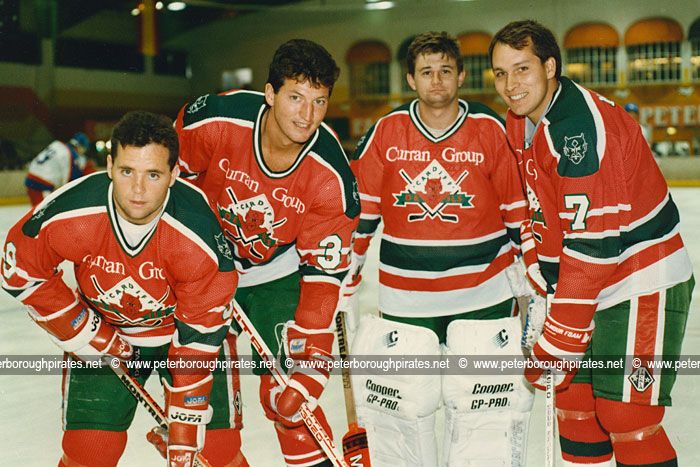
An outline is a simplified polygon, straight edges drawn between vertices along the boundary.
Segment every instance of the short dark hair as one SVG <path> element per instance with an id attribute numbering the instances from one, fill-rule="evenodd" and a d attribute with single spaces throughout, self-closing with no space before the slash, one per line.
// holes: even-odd
<path id="1" fill-rule="evenodd" d="M 116 159 L 118 146 L 128 146 L 143 147 L 152 143 L 161 145 L 167 148 L 169 152 L 168 163 L 171 170 L 175 167 L 179 154 L 179 146 L 177 133 L 173 127 L 173 121 L 167 116 L 144 111 L 132 111 L 125 114 L 114 127 L 111 136 L 111 144 L 112 158 Z"/>
<path id="2" fill-rule="evenodd" d="M 322 46 L 312 41 L 301 39 L 292 39 L 281 45 L 276 51 L 269 67 L 267 82 L 271 84 L 276 94 L 284 83 L 285 79 L 292 79 L 302 82 L 307 80 L 315 87 L 323 86 L 329 88 L 329 96 L 339 75 L 340 71 L 331 54 Z"/>
<path id="3" fill-rule="evenodd" d="M 551 57 L 555 59 L 556 63 L 555 78 L 559 79 L 561 75 L 561 53 L 555 37 L 551 30 L 533 20 L 525 20 L 512 22 L 508 24 L 495 34 L 489 46 L 489 59 L 492 64 L 493 50 L 497 43 L 501 43 L 509 46 L 517 50 L 521 50 L 532 43 L 533 52 L 543 63 Z"/>
<path id="4" fill-rule="evenodd" d="M 455 38 L 444 31 L 439 33 L 431 31 L 420 34 L 415 37 L 409 46 L 406 59 L 409 74 L 414 75 L 415 71 L 415 65 L 418 55 L 439 53 L 455 60 L 459 74 L 463 71 L 463 63 L 458 42 Z"/>

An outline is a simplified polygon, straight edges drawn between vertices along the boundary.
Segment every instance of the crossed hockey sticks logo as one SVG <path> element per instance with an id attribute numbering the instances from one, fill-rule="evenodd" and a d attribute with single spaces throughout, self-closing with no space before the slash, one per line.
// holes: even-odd
<path id="1" fill-rule="evenodd" d="M 459 204 L 463 207 L 474 207 L 471 203 L 472 195 L 467 195 L 460 193 L 447 193 L 435 208 L 431 208 L 425 201 L 420 194 L 410 189 L 409 186 L 415 182 L 402 168 L 398 171 L 402 177 L 407 182 L 406 191 L 409 196 L 410 194 L 410 199 L 403 193 L 397 196 L 397 205 L 409 203 L 415 203 L 424 211 L 419 214 L 409 214 L 408 218 L 409 222 L 421 221 L 427 217 L 433 218 L 438 217 L 443 221 L 456 223 L 458 220 L 458 215 L 446 214 L 441 211 L 449 204 Z M 454 183 L 458 187 L 463 179 L 470 173 L 465 170 Z"/>

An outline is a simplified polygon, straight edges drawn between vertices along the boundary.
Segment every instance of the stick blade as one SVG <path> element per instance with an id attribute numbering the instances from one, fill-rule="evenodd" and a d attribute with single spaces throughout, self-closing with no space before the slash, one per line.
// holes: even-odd
<path id="1" fill-rule="evenodd" d="M 353 422 L 349 427 L 348 431 L 343 437 L 342 442 L 344 459 L 349 466 L 354 467 L 371 467 L 367 436 L 366 430 Z"/>

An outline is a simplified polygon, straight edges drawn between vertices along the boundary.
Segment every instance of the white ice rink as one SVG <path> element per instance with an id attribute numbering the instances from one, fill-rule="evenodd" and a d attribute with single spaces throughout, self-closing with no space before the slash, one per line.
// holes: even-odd
<path id="1" fill-rule="evenodd" d="M 0 466 L 56 466 L 61 454 L 61 377 L 52 375 L 10 375 L 0 372 Z M 673 391 L 674 406 L 668 409 L 664 425 L 677 451 L 680 466 L 700 466 L 700 446 L 696 419 L 700 414 L 700 376 L 680 376 Z M 20 304 L 9 295 L 0 290 L 0 358 L 6 355 L 47 355 L 60 353 L 42 330 L 30 320 Z M 250 464 L 255 467 L 274 467 L 283 465 L 272 426 L 264 417 L 258 402 L 257 376 L 242 376 L 242 385 L 244 418 L 243 449 Z M 696 269 L 700 263 L 700 188 L 679 188 L 672 190 L 672 194 L 681 211 L 682 233 Z M 155 424 L 145 410 L 139 408 L 129 433 L 129 439 L 120 466 L 157 466 L 165 464 L 153 447 L 145 441 L 145 433 Z M 332 427 L 336 440 L 340 439 L 347 429 L 341 382 L 340 377 L 333 377 L 321 401 Z M 527 466 L 538 467 L 544 466 L 544 419 L 542 394 L 538 392 L 531 420 Z M 364 276 L 366 281 L 360 298 L 362 311 L 368 313 L 375 309 L 377 288 L 376 268 L 378 260 L 378 242 L 373 242 Z M 700 355 L 700 285 L 695 291 L 683 349 L 685 355 Z M 3 243 L 9 227 L 27 210 L 29 206 L 0 207 L 0 239 Z M 152 377 L 146 387 L 162 401 L 159 384 Z M 238 352 L 249 355 L 248 344 L 241 339 Z M 442 433 L 442 417 L 438 417 L 437 433 L 440 438 Z"/>

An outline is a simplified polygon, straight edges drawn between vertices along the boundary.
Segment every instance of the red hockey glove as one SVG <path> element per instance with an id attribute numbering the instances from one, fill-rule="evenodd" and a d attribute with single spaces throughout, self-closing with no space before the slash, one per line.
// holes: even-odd
<path id="1" fill-rule="evenodd" d="M 307 329 L 297 325 L 292 320 L 285 324 L 282 335 L 286 356 L 294 360 L 294 365 L 291 370 L 288 385 L 283 389 L 278 397 L 271 393 L 274 408 L 281 418 L 282 424 L 291 423 L 293 427 L 300 423 L 301 418 L 298 412 L 302 403 L 309 402 L 309 408 L 313 411 L 328 381 L 334 360 L 331 351 L 334 338 L 334 332 L 327 329 Z"/>
<path id="2" fill-rule="evenodd" d="M 164 459 L 167 459 L 168 433 L 167 429 L 161 426 L 158 426 L 151 429 L 146 435 L 147 441 L 153 445 Z"/>
<path id="3" fill-rule="evenodd" d="M 167 445 L 168 467 L 189 467 L 193 466 L 196 454 L 203 448 L 206 426 L 212 418 L 213 411 L 209 404 L 209 397 L 213 382 L 213 375 L 208 375 L 207 377 L 193 384 L 183 387 L 172 387 L 163 379 L 163 384 L 165 392 L 165 409 L 168 419 L 168 430 Z"/>
<path id="4" fill-rule="evenodd" d="M 59 318 L 39 324 L 50 332 L 56 342 L 63 350 L 79 357 L 84 356 L 95 356 L 110 355 L 126 361 L 133 356 L 133 349 L 130 343 L 123 339 L 116 328 L 102 319 L 99 314 L 95 313 L 92 309 L 79 305 L 75 308 L 77 312 L 68 324 L 67 320 L 70 312 L 65 314 L 65 319 Z M 66 339 L 60 337 L 70 333 L 70 329 L 80 326 L 81 322 L 85 323 L 74 335 Z"/>
<path id="5" fill-rule="evenodd" d="M 532 351 L 529 364 L 525 371 L 525 377 L 532 385 L 539 389 L 545 390 L 545 379 L 544 370 L 548 368 L 552 370 L 556 390 L 566 389 L 578 368 L 577 364 L 581 359 L 590 341 L 594 326 L 593 322 L 587 329 L 574 328 L 564 325 L 552 319 L 551 315 L 548 315 L 545 320 L 542 334 L 537 341 Z"/>

